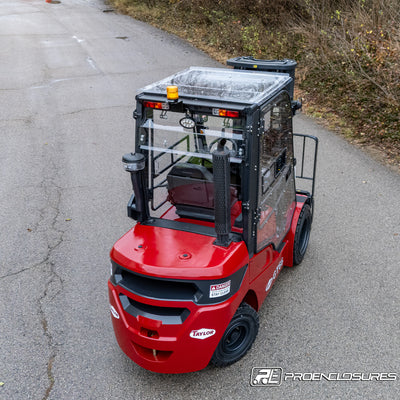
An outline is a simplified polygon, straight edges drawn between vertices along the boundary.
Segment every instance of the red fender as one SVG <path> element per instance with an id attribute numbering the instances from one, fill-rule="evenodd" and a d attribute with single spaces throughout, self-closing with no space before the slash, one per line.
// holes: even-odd
<path id="1" fill-rule="evenodd" d="M 300 214 L 303 207 L 306 202 L 307 197 L 302 195 L 297 195 L 298 199 L 301 198 L 301 200 L 304 198 L 304 201 L 298 201 L 296 202 L 296 206 L 293 217 L 290 229 L 286 237 L 287 244 L 285 248 L 283 253 L 284 257 L 284 265 L 288 267 L 293 267 L 293 258 L 294 242 L 296 229 Z"/>

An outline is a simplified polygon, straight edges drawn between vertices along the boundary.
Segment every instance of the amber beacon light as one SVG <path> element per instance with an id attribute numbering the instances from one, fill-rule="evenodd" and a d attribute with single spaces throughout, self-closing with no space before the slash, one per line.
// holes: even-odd
<path id="1" fill-rule="evenodd" d="M 168 100 L 177 100 L 179 98 L 178 87 L 173 85 L 167 87 L 167 96 Z"/>

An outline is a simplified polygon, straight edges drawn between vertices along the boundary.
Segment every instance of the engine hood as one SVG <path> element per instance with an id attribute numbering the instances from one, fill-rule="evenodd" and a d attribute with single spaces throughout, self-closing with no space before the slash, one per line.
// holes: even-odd
<path id="1" fill-rule="evenodd" d="M 235 272 L 249 262 L 248 252 L 244 242 L 233 242 L 226 248 L 214 245 L 215 237 L 161 227 L 145 225 L 138 223 L 116 242 L 110 253 L 111 259 L 123 267 L 138 273 L 157 277 L 158 276 L 180 279 L 216 279 L 228 276 Z"/>

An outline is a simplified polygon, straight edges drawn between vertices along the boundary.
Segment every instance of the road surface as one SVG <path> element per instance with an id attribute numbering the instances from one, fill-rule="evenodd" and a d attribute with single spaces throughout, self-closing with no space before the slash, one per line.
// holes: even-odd
<path id="1" fill-rule="evenodd" d="M 323 129 L 301 115 L 295 118 L 296 131 L 320 137 L 316 212 L 309 250 L 301 266 L 283 271 L 261 310 L 259 335 L 250 352 L 238 363 L 223 369 L 208 367 L 203 371 L 182 375 L 158 375 L 138 367 L 121 352 L 115 340 L 111 324 L 106 283 L 109 275 L 109 251 L 116 239 L 132 226 L 125 207 L 131 191 L 129 176 L 122 170 L 121 155 L 134 149 L 134 122 L 132 115 L 136 91 L 145 85 L 191 65 L 216 66 L 216 62 L 180 40 L 128 17 L 105 11 L 108 7 L 99 0 L 64 0 L 50 4 L 42 0 L 3 0 L 0 4 L 0 152 L 0 400 L 47 399 L 293 399 L 400 399 L 399 269 L 400 261 L 400 176 L 381 166 L 334 134 Z M 302 373 L 305 381 L 286 379 L 280 387 L 250 387 L 250 375 L 253 367 L 279 367 L 285 374 Z M 315 373 L 362 373 L 397 373 L 396 381 L 306 381 Z"/>

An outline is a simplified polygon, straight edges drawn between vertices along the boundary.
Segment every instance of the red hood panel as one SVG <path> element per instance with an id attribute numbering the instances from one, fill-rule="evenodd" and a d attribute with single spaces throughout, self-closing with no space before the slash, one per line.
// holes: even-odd
<path id="1" fill-rule="evenodd" d="M 208 236 L 171 229 L 138 224 L 116 242 L 110 254 L 111 258 L 118 264 L 134 271 L 148 275 L 184 279 L 208 279 L 228 276 L 249 262 L 247 249 L 244 242 L 231 243 L 228 248 L 212 245 L 216 238 Z"/>

